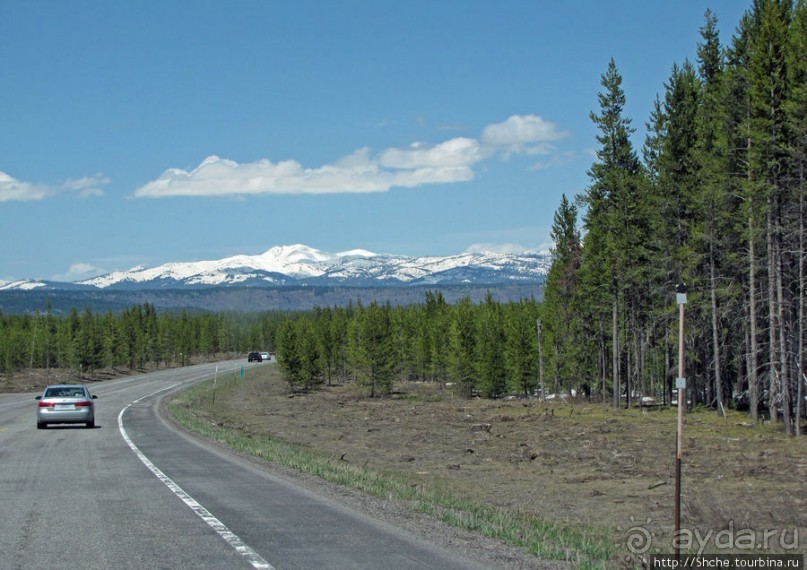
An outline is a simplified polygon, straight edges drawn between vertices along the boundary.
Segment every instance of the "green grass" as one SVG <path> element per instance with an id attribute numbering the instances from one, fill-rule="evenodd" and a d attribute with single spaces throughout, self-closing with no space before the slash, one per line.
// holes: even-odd
<path id="1" fill-rule="evenodd" d="M 420 480 L 398 472 L 383 472 L 347 463 L 335 457 L 303 447 L 293 445 L 269 436 L 252 434 L 225 425 L 216 418 L 213 403 L 213 382 L 209 381 L 193 387 L 176 396 L 169 404 L 170 413 L 185 428 L 247 455 L 316 476 L 326 481 L 352 488 L 376 497 L 398 501 L 412 509 L 456 527 L 476 532 L 522 548 L 532 554 L 551 560 L 568 560 L 581 569 L 607 568 L 616 548 L 606 530 L 550 523 L 527 514 L 509 511 L 457 498 L 441 482 Z M 215 398 L 221 401 L 236 384 L 234 380 L 218 379 Z"/>

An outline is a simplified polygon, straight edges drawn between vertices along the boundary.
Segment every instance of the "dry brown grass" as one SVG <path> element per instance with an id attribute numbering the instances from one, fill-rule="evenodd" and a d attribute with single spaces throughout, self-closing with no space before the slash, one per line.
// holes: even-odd
<path id="1" fill-rule="evenodd" d="M 227 399 L 218 399 L 214 414 L 226 425 L 314 449 L 353 464 L 446 483 L 458 496 L 559 523 L 611 528 L 617 547 L 626 551 L 631 529 L 645 528 L 653 539 L 650 551 L 672 552 L 676 415 L 674 409 L 618 410 L 596 402 L 548 403 L 532 400 L 462 400 L 432 384 L 402 383 L 389 398 L 364 399 L 351 385 L 325 387 L 309 394 L 291 394 L 272 365 L 250 368 L 244 381 L 231 380 L 235 385 Z M 747 427 L 748 417 L 734 412 L 724 420 L 708 409 L 687 413 L 684 437 L 682 527 L 705 538 L 722 530 L 787 531 L 782 542 L 787 549 L 796 539 L 802 552 L 807 541 L 807 438 L 787 438 L 777 426 Z M 782 551 L 778 534 L 761 551 Z M 716 551 L 713 537 L 705 551 Z"/>

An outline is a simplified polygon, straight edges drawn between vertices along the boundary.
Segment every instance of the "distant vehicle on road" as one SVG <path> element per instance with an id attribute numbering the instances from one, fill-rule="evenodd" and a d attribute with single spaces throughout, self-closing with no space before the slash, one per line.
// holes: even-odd
<path id="1" fill-rule="evenodd" d="M 35 398 L 38 402 L 37 411 L 37 429 L 45 429 L 48 424 L 71 423 L 83 423 L 89 428 L 95 428 L 95 407 L 94 400 L 98 398 L 83 385 L 52 385 L 45 388 L 44 392 Z"/>
<path id="2" fill-rule="evenodd" d="M 261 352 L 260 354 L 263 361 L 269 361 L 271 360 L 270 353 L 268 352 Z"/>
<path id="3" fill-rule="evenodd" d="M 262 362 L 263 359 L 261 353 L 257 352 L 250 352 L 248 356 L 248 362 Z"/>

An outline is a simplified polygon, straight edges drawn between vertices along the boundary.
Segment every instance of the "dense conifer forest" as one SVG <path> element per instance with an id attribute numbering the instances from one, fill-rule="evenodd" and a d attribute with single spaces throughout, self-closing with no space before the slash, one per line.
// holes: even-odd
<path id="1" fill-rule="evenodd" d="M 737 27 L 729 45 L 720 45 L 716 15 L 707 11 L 697 47 L 697 60 L 673 64 L 664 92 L 656 100 L 642 149 L 634 149 L 632 120 L 624 114 L 626 96 L 616 63 L 611 61 L 601 80 L 600 107 L 590 115 L 599 132 L 597 157 L 589 172 L 590 184 L 583 195 L 561 201 L 553 224 L 554 262 L 547 283 L 543 310 L 548 367 L 564 387 L 588 378 L 600 393 L 610 392 L 615 406 L 663 385 L 669 395 L 677 359 L 678 317 L 675 294 L 678 283 L 687 284 L 685 356 L 690 405 L 709 405 L 720 411 L 730 405 L 748 409 L 754 422 L 762 412 L 783 423 L 786 433 L 799 433 L 804 413 L 805 261 L 805 166 L 807 143 L 807 5 L 803 0 L 755 0 Z"/>
<path id="2" fill-rule="evenodd" d="M 273 324 L 283 318 L 282 313 L 265 313 L 258 315 L 235 313 L 208 313 L 183 311 L 158 313 L 153 305 L 147 303 L 114 313 L 110 311 L 99 313 L 86 308 L 81 311 L 74 309 L 64 316 L 56 316 L 48 309 L 41 313 L 18 315 L 7 315 L 0 312 L 0 372 L 7 374 L 29 368 L 47 369 L 58 368 L 91 375 L 101 369 L 120 369 L 139 370 L 162 366 L 185 366 L 197 357 L 210 358 L 239 354 L 251 349 L 260 349 L 271 344 Z"/>
<path id="3" fill-rule="evenodd" d="M 480 304 L 465 298 L 449 305 L 439 292 L 428 292 L 420 304 L 398 307 L 376 302 L 304 311 L 253 314 L 172 312 L 158 313 L 149 303 L 114 314 L 71 311 L 70 315 L 0 315 L 0 370 L 7 373 L 27 367 L 63 367 L 87 371 L 107 367 L 142 367 L 144 363 L 178 365 L 197 355 L 237 354 L 256 349 L 273 350 L 292 389 L 310 390 L 327 383 L 354 381 L 371 397 L 389 393 L 395 380 L 418 380 L 442 383 L 465 396 L 499 397 L 575 391 L 622 407 L 636 404 L 643 396 L 669 403 L 677 374 L 679 310 L 675 297 L 679 283 L 688 286 L 684 340 L 689 406 L 712 406 L 718 414 L 730 407 L 748 410 L 753 423 L 765 417 L 782 424 L 785 433 L 800 434 L 805 419 L 805 164 L 807 160 L 807 1 L 755 0 L 736 28 L 729 45 L 720 45 L 717 15 L 706 11 L 694 62 L 671 63 L 671 73 L 646 122 L 646 136 L 642 148 L 635 148 L 633 118 L 625 116 L 626 95 L 616 61 L 610 61 L 602 76 L 598 108 L 589 115 L 598 131 L 596 159 L 588 171 L 589 185 L 581 195 L 562 197 L 552 226 L 553 258 L 542 301 L 495 302 L 490 295 Z"/>

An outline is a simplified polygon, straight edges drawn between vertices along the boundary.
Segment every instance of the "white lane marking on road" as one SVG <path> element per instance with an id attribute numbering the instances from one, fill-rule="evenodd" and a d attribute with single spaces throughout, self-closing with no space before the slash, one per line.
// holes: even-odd
<path id="1" fill-rule="evenodd" d="M 140 401 L 156 394 L 173 388 L 176 384 L 159 390 L 135 400 L 122 409 L 118 417 L 119 430 L 123 438 L 131 449 L 153 474 L 159 479 L 194 512 L 202 519 L 255 568 L 265 570 L 275 570 L 269 563 L 231 531 L 220 521 L 151 462 L 139 449 L 129 437 L 123 425 L 123 416 L 127 409 Z"/>

